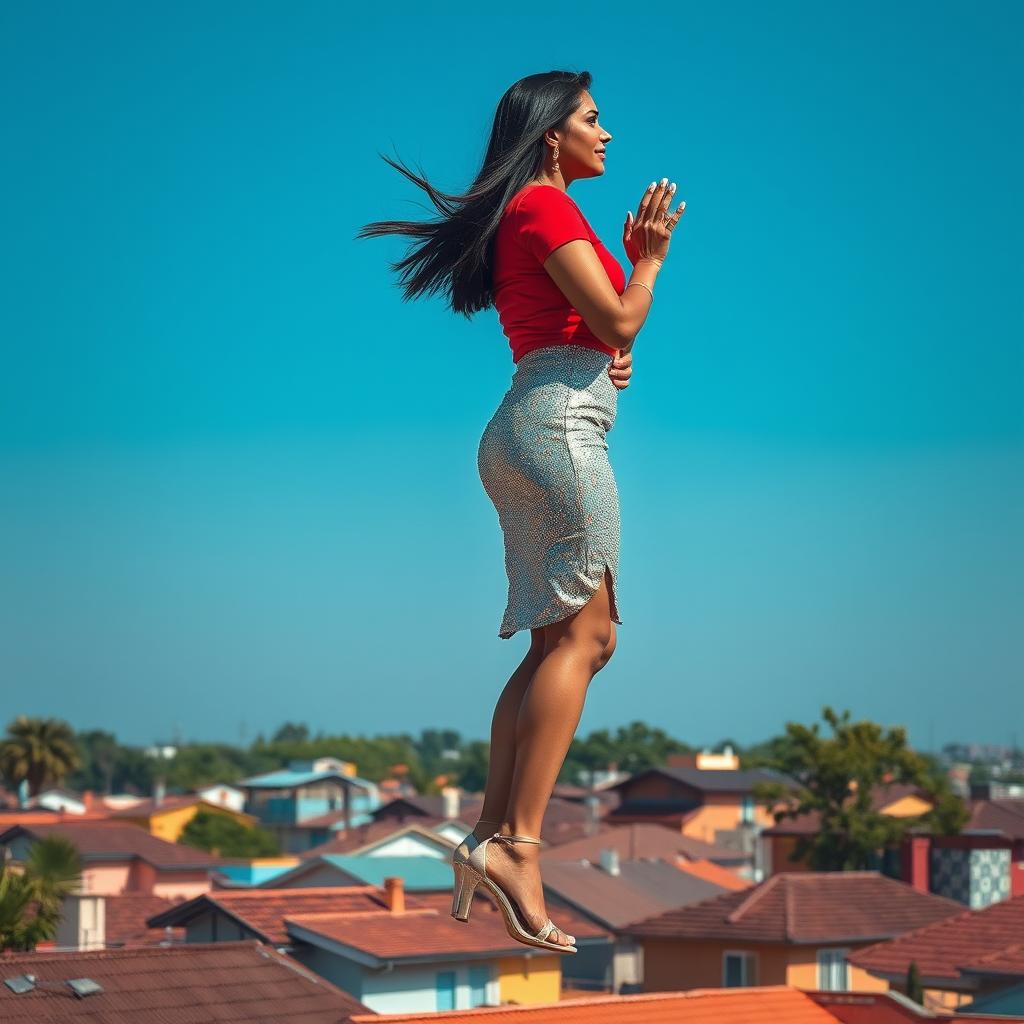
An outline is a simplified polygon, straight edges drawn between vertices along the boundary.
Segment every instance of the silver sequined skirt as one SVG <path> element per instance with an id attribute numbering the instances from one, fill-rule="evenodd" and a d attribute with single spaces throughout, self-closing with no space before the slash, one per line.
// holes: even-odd
<path id="1" fill-rule="evenodd" d="M 620 540 L 620 511 L 616 482 L 608 454 L 606 435 L 616 419 L 618 391 L 607 374 L 610 356 L 598 350 L 572 344 L 560 344 L 532 350 L 519 359 L 507 392 L 485 428 L 478 446 L 478 469 L 483 486 L 495 507 L 503 535 L 509 598 L 497 636 L 504 639 L 519 631 L 552 624 L 580 611 L 597 591 L 608 567 L 612 584 L 610 596 L 611 620 L 621 624 L 616 598 Z"/>

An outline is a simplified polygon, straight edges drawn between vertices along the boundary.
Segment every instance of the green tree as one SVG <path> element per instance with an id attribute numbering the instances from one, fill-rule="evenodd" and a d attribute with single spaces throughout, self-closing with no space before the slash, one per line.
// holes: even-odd
<path id="1" fill-rule="evenodd" d="M 250 828 L 228 816 L 200 809 L 182 831 L 178 842 L 188 846 L 205 850 L 222 857 L 252 857 L 275 856 L 280 853 L 279 845 L 272 835 L 260 828 Z"/>
<path id="2" fill-rule="evenodd" d="M 882 850 L 898 844 L 910 827 L 922 826 L 937 834 L 957 833 L 969 816 L 962 802 L 951 791 L 946 777 L 934 773 L 932 762 L 908 747 L 906 731 L 901 726 L 887 729 L 872 721 L 851 722 L 848 709 L 840 715 L 826 705 L 821 712 L 833 735 L 822 737 L 818 722 L 809 727 L 788 721 L 785 735 L 774 740 L 766 764 L 794 780 L 795 788 L 783 783 L 758 783 L 754 795 L 774 811 L 775 823 L 815 811 L 820 817 L 820 828 L 813 834 L 799 837 L 790 858 L 794 861 L 806 860 L 812 870 L 858 870 L 873 867 Z M 928 796 L 934 808 L 925 815 L 907 818 L 884 814 L 873 807 L 873 793 L 887 783 L 915 785 Z"/>
<path id="3" fill-rule="evenodd" d="M 65 898 L 81 887 L 81 863 L 77 848 L 63 836 L 51 835 L 37 840 L 33 843 L 21 871 L 15 870 L 8 861 L 0 861 L 0 951 L 9 950 L 23 952 L 34 950 L 38 942 L 53 939 L 60 923 Z"/>
<path id="4" fill-rule="evenodd" d="M 80 766 L 81 758 L 72 728 L 66 722 L 55 718 L 32 718 L 21 714 L 7 725 L 7 737 L 0 741 L 0 773 L 15 787 L 28 780 L 29 796 L 38 795 L 44 787 L 50 784 L 60 784 L 68 774 Z"/>
<path id="5" fill-rule="evenodd" d="M 103 730 L 91 730 L 77 733 L 76 740 L 82 756 L 81 766 L 69 779 L 69 785 L 80 790 L 88 789 L 104 794 L 113 793 L 114 777 L 119 758 L 120 749 L 114 734 Z"/>
<path id="6" fill-rule="evenodd" d="M 304 724 L 297 724 L 289 722 L 279 727 L 275 733 L 271 742 L 275 744 L 286 744 L 305 743 L 309 738 L 309 732 L 308 727 Z"/>
<path id="7" fill-rule="evenodd" d="M 906 980 L 906 994 L 908 998 L 917 1003 L 923 1005 L 924 999 L 924 994 L 917 962 L 912 960 L 909 965 Z"/>

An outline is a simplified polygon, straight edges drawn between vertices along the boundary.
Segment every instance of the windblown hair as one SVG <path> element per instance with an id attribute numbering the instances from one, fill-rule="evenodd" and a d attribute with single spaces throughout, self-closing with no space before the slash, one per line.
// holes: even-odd
<path id="1" fill-rule="evenodd" d="M 474 313 L 493 306 L 492 273 L 493 240 L 506 203 L 543 170 L 547 146 L 543 136 L 551 129 L 565 131 L 592 79 L 589 72 L 554 71 L 528 76 L 514 83 L 501 98 L 496 110 L 483 165 L 469 189 L 464 194 L 447 194 L 433 187 L 423 176 L 413 173 L 402 162 L 377 154 L 425 191 L 442 216 L 432 221 L 376 221 L 363 226 L 354 238 L 400 234 L 419 239 L 402 259 L 388 265 L 400 275 L 404 301 L 444 291 L 451 309 L 471 318 Z"/>

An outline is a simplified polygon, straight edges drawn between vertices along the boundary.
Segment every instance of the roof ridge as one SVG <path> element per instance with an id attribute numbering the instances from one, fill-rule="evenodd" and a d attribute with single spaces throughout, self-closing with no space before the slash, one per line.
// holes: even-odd
<path id="1" fill-rule="evenodd" d="M 725 918 L 726 922 L 731 924 L 736 923 L 758 903 L 760 902 L 764 895 L 772 891 L 781 884 L 780 880 L 785 878 L 785 873 L 774 875 L 759 885 L 729 914 Z"/>
<path id="2" fill-rule="evenodd" d="M 216 899 L 219 894 L 229 894 L 233 897 L 255 898 L 260 897 L 280 897 L 283 893 L 291 896 L 315 894 L 338 896 L 340 889 L 344 894 L 353 893 L 366 893 L 383 894 L 383 887 L 370 884 L 348 886 L 317 886 L 294 888 L 216 889 L 200 894 Z"/>
<path id="3" fill-rule="evenodd" d="M 0 964 L 11 963 L 24 958 L 32 958 L 34 962 L 38 960 L 57 960 L 66 961 L 74 957 L 87 957 L 91 959 L 103 959 L 112 955 L 118 959 L 127 957 L 136 958 L 149 955 L 158 955 L 165 956 L 171 953 L 179 956 L 183 953 L 206 949 L 235 949 L 243 947 L 261 948 L 268 944 L 256 939 L 240 939 L 211 942 L 180 943 L 168 945 L 124 946 L 114 946 L 97 949 L 73 950 L 51 950 L 51 949 L 0 954 Z"/>
<path id="4" fill-rule="evenodd" d="M 327 911 L 300 912 L 291 914 L 285 913 L 282 920 L 291 920 L 320 918 L 341 919 L 388 918 L 405 919 L 411 916 L 419 915 L 424 916 L 438 916 L 438 910 L 434 907 L 415 907 L 399 912 L 384 908 L 376 910 L 358 911 L 345 911 L 341 910 Z"/>

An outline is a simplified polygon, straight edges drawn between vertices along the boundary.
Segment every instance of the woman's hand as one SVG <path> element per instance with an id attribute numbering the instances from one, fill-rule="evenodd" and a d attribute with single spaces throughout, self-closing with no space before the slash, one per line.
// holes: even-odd
<path id="1" fill-rule="evenodd" d="M 621 354 L 621 350 L 617 350 L 617 354 L 608 365 L 608 373 L 614 385 L 621 390 L 627 388 L 632 371 L 632 351 Z"/>
<path id="2" fill-rule="evenodd" d="M 666 177 L 660 183 L 654 182 L 648 187 L 640 201 L 636 217 L 628 211 L 623 230 L 623 245 L 631 264 L 635 266 L 639 259 L 652 259 L 662 264 L 667 255 L 672 232 L 685 210 L 685 201 L 680 203 L 675 212 L 670 212 L 669 207 L 675 194 L 675 183 L 669 183 Z"/>

